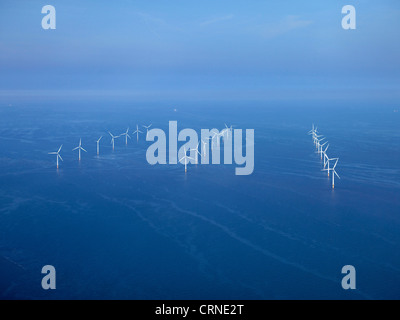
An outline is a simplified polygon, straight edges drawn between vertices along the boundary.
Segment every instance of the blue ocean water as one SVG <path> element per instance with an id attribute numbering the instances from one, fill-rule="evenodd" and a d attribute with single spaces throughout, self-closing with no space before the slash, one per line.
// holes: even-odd
<path id="1" fill-rule="evenodd" d="M 39 104 L 27 102 L 0 108 L 0 298 L 5 299 L 386 299 L 400 299 L 400 147 L 400 115 L 393 106 L 362 103 L 350 106 L 332 103 L 270 103 L 253 102 L 141 103 L 85 101 L 71 102 L 53 101 Z M 178 129 L 224 128 L 224 123 L 255 130 L 255 169 L 251 176 L 235 176 L 235 165 L 190 165 L 186 175 L 181 164 L 151 166 L 146 161 L 146 150 L 150 143 L 141 135 L 138 143 L 133 134 L 126 147 L 122 138 L 118 138 L 113 152 L 107 130 L 120 135 L 129 126 L 133 132 L 137 123 L 167 130 L 169 120 L 178 120 Z M 308 134 L 313 122 L 329 141 L 329 156 L 340 158 L 337 169 L 340 176 L 334 191 Z M 41 268 L 49 263 L 57 269 L 57 289 L 44 291 L 41 286 Z M 352 264 L 357 270 L 357 290 L 342 290 L 341 267 Z M 77 147 L 80 137 L 86 150 L 80 163 L 71 148 Z M 62 143 L 60 170 L 55 169 L 55 157 L 47 152 L 56 151 Z M 96 156 L 96 141 L 101 135 L 100 156 Z"/>

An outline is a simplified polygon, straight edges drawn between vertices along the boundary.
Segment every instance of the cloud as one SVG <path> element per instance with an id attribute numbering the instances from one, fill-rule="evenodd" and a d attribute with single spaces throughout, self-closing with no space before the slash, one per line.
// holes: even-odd
<path id="1" fill-rule="evenodd" d="M 298 16 L 292 15 L 288 15 L 280 21 L 273 24 L 266 25 L 260 26 L 260 30 L 263 37 L 268 38 L 273 38 L 291 31 L 297 29 L 307 27 L 314 22 L 310 20 L 303 20 Z"/>
<path id="2" fill-rule="evenodd" d="M 233 14 L 229 14 L 227 15 L 216 17 L 212 19 L 206 20 L 200 23 L 200 26 L 205 26 L 216 23 L 233 19 L 234 17 L 234 15 Z"/>

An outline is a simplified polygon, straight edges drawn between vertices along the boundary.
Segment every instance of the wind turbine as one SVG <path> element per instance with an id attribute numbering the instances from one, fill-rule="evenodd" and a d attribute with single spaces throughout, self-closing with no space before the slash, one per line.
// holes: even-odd
<path id="1" fill-rule="evenodd" d="M 319 135 L 315 134 L 314 136 L 314 140 L 317 141 L 320 139 L 318 138 L 323 138 L 324 136 L 323 135 Z"/>
<path id="2" fill-rule="evenodd" d="M 331 158 L 327 157 L 326 162 L 327 168 L 323 167 L 325 168 L 321 170 L 323 171 L 327 171 L 328 173 L 328 178 L 330 174 L 330 171 L 333 171 L 333 167 L 330 167 L 330 161 L 335 161 L 335 159 L 337 163 L 338 159 L 339 158 Z"/>
<path id="3" fill-rule="evenodd" d="M 181 162 L 183 160 L 185 160 L 185 164 L 184 162 L 185 168 L 185 174 L 187 171 L 187 167 L 188 159 L 193 160 L 195 159 L 192 158 L 187 156 L 186 152 L 186 148 L 184 146 L 184 157 L 183 157 L 178 161 Z"/>
<path id="4" fill-rule="evenodd" d="M 317 127 L 314 127 L 314 123 L 312 129 L 307 133 L 310 135 L 312 135 L 312 139 L 315 140 L 315 136 L 317 135 L 318 131 L 317 132 Z"/>
<path id="5" fill-rule="evenodd" d="M 114 151 L 114 145 L 115 139 L 119 137 L 120 136 L 114 136 L 113 133 L 112 135 L 110 131 L 107 132 L 110 134 L 111 138 L 111 143 Z"/>
<path id="6" fill-rule="evenodd" d="M 99 155 L 99 143 L 103 136 L 102 136 L 96 141 L 97 145 L 97 155 Z"/>
<path id="7" fill-rule="evenodd" d="M 340 180 L 340 176 L 337 173 L 335 169 L 338 162 L 339 158 L 337 158 L 335 163 L 332 169 L 332 189 L 334 189 L 335 178 L 335 174 Z"/>
<path id="8" fill-rule="evenodd" d="M 212 139 L 211 137 L 212 141 L 212 147 L 214 144 L 214 138 L 216 138 L 217 144 L 217 148 L 219 145 L 219 137 L 223 135 L 224 133 L 224 131 L 220 132 L 219 133 L 214 131 L 213 134 Z"/>
<path id="9" fill-rule="evenodd" d="M 145 127 L 147 131 L 146 132 L 146 139 L 147 141 L 148 133 L 148 129 L 153 125 L 151 124 L 148 126 L 143 125 L 143 127 Z"/>
<path id="10" fill-rule="evenodd" d="M 217 135 L 217 133 L 215 132 L 213 132 L 213 136 L 211 138 L 211 147 L 214 148 L 214 139 Z"/>
<path id="11" fill-rule="evenodd" d="M 195 151 L 195 156 L 196 154 L 195 159 L 195 164 L 198 164 L 198 156 L 196 155 L 200 155 L 201 158 L 201 154 L 198 150 L 199 144 L 198 142 L 196 148 L 192 149 L 189 150 L 191 151 Z"/>
<path id="12" fill-rule="evenodd" d="M 317 151 L 315 152 L 319 153 L 320 142 L 321 142 L 327 138 L 323 138 L 319 139 L 317 137 L 315 141 Z"/>
<path id="13" fill-rule="evenodd" d="M 88 152 L 81 146 L 81 138 L 79 144 L 76 148 L 75 148 L 71 150 L 73 151 L 77 149 L 78 149 L 79 153 L 79 160 L 81 160 L 81 150 L 86 151 L 84 152 Z"/>
<path id="14" fill-rule="evenodd" d="M 123 132 L 120 136 L 125 136 L 126 138 L 126 144 L 127 146 L 127 142 L 128 136 L 130 140 L 131 138 L 128 133 L 129 131 L 129 126 L 124 134 Z"/>
<path id="15" fill-rule="evenodd" d="M 135 134 L 136 132 L 137 136 L 137 140 L 138 142 L 139 133 L 144 133 L 138 129 L 138 125 L 135 126 L 137 127 L 136 131 L 135 131 L 131 134 Z"/>
<path id="16" fill-rule="evenodd" d="M 312 129 L 307 133 L 310 135 L 314 135 L 316 132 L 316 130 L 313 123 L 312 125 Z"/>
<path id="17" fill-rule="evenodd" d="M 205 159 L 206 155 L 206 147 L 207 143 L 205 141 L 201 140 L 202 144 L 203 156 Z M 210 137 L 208 137 L 207 140 L 210 140 Z"/>
<path id="18" fill-rule="evenodd" d="M 318 153 L 320 153 L 321 157 L 321 161 L 322 160 L 323 154 L 323 146 L 327 144 L 328 142 L 327 140 L 325 143 L 321 144 L 319 144 Z"/>
<path id="19" fill-rule="evenodd" d="M 62 148 L 63 145 L 61 145 L 58 150 L 57 152 L 51 152 L 47 154 L 53 154 L 57 155 L 56 160 L 57 158 L 57 170 L 59 167 L 59 158 L 62 162 L 63 160 L 61 156 L 60 157 L 60 152 Z"/>
<path id="20" fill-rule="evenodd" d="M 227 137 L 229 140 L 229 133 L 233 134 L 232 133 L 233 128 L 232 124 L 229 128 L 225 123 L 224 126 L 225 124 L 225 128 L 224 131 L 225 129 L 227 133 Z"/>
<path id="21" fill-rule="evenodd" d="M 323 152 L 324 160 L 324 169 L 326 165 L 326 161 L 328 158 L 328 156 L 326 152 L 328 150 L 329 146 L 329 143 L 326 148 L 324 148 L 326 149 L 321 152 Z"/>

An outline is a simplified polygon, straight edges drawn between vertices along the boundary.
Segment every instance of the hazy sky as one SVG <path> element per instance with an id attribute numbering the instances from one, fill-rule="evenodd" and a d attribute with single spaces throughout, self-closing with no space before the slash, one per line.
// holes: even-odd
<path id="1" fill-rule="evenodd" d="M 318 98 L 337 99 L 350 97 L 356 99 L 374 98 L 392 100 L 400 99 L 400 0 L 361 1 L 321 0 L 300 1 L 296 0 L 269 1 L 201 0 L 86 1 L 80 0 L 48 1 L 25 0 L 14 1 L 1 0 L 0 5 L 0 96 L 10 98 L 14 96 L 69 95 L 111 95 L 166 99 L 241 99 Z M 341 8 L 347 4 L 355 5 L 357 12 L 357 30 L 343 30 L 341 26 Z M 56 7 L 57 30 L 41 29 L 42 5 L 50 4 Z"/>

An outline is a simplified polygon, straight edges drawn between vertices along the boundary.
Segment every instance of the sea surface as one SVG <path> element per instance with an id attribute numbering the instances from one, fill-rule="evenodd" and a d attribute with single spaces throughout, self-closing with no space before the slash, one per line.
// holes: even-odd
<path id="1" fill-rule="evenodd" d="M 347 105 L 333 102 L 205 102 L 155 103 L 96 101 L 78 101 L 66 102 L 54 100 L 40 103 L 27 101 L 0 107 L 0 299 L 400 299 L 400 114 L 392 104 L 361 103 Z M 255 165 L 253 175 L 235 176 L 235 165 L 189 165 L 186 175 L 182 164 L 151 165 L 146 162 L 146 150 L 151 143 L 141 133 L 139 140 L 132 134 L 127 146 L 123 138 L 117 138 L 113 152 L 107 130 L 116 135 L 143 125 L 168 131 L 168 121 L 178 120 L 178 129 L 223 129 L 225 123 L 237 129 L 255 129 Z M 328 156 L 340 158 L 337 167 L 338 175 L 334 191 L 308 133 L 314 123 L 329 142 Z M 41 269 L 45 264 L 56 267 L 56 290 L 43 290 Z M 341 268 L 352 264 L 356 270 L 356 290 L 343 290 Z M 57 150 L 62 143 L 62 161 L 57 171 L 55 156 L 47 154 Z M 74 149 L 81 138 L 84 149 L 80 163 Z M 101 135 L 100 156 L 96 156 L 96 141 Z"/>

